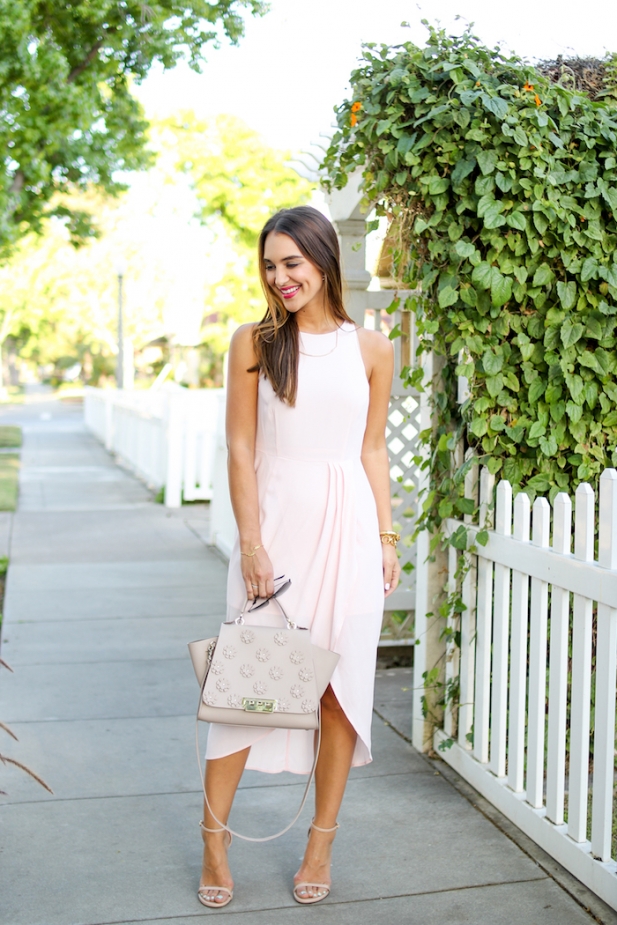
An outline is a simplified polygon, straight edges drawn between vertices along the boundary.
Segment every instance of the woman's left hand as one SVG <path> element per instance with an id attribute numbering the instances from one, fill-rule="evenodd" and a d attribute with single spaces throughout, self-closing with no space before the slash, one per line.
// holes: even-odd
<path id="1" fill-rule="evenodd" d="M 400 577 L 401 569 L 395 547 L 389 544 L 382 544 L 383 566 L 384 584 L 385 598 L 392 594 L 398 585 Z"/>

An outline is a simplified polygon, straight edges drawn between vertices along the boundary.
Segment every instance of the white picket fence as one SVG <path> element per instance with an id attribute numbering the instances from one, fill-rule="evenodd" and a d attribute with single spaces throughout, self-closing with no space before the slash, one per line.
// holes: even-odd
<path id="1" fill-rule="evenodd" d="M 208 500 L 212 499 L 215 449 L 223 396 L 222 389 L 189 390 L 171 385 L 158 390 L 131 391 L 85 388 L 84 413 L 86 425 L 118 459 L 154 489 L 165 488 L 165 504 L 169 507 L 179 507 L 183 501 Z"/>
<path id="2" fill-rule="evenodd" d="M 617 652 L 617 470 L 607 468 L 600 479 L 597 554 L 595 559 L 595 496 L 589 484 L 579 485 L 575 497 L 574 553 L 572 547 L 572 503 L 566 493 L 556 495 L 552 511 L 546 498 L 535 499 L 532 519 L 528 496 L 520 492 L 512 504 L 512 488 L 505 480 L 496 489 L 494 527 L 485 546 L 477 545 L 477 555 L 449 549 L 449 592 L 455 593 L 460 556 L 466 556 L 461 592 L 465 610 L 450 622 L 452 630 L 460 629 L 461 649 L 450 646 L 446 660 L 446 681 L 460 677 L 460 706 L 446 708 L 445 729 L 436 731 L 433 743 L 445 760 L 513 822 L 609 904 L 617 909 L 617 866 L 612 848 L 615 771 L 615 708 Z M 480 478 L 480 523 L 466 525 L 470 544 L 490 519 L 495 479 L 483 468 Z M 451 519 L 447 524 L 451 535 L 462 523 Z M 591 836 L 588 840 L 588 805 L 591 798 Z M 590 749 L 590 722 L 593 726 L 593 753 Z M 468 479 L 467 496 L 473 497 L 473 486 Z"/>

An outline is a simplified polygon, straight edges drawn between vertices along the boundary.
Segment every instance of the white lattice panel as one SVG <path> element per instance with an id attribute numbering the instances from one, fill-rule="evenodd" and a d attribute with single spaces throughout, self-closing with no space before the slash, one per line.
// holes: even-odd
<path id="1" fill-rule="evenodd" d="M 419 469 L 413 458 L 420 453 L 418 438 L 420 427 L 420 396 L 410 390 L 391 397 L 386 434 L 389 454 L 394 528 L 402 535 L 398 549 L 402 572 L 399 589 L 388 601 L 389 608 L 386 612 L 381 639 L 398 639 L 409 638 L 412 633 L 412 615 L 415 593 L 416 544 L 412 540 L 417 514 L 419 475 Z"/>

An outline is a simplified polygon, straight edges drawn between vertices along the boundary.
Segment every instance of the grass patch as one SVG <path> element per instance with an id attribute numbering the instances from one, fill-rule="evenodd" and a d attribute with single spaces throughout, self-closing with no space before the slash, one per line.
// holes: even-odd
<path id="1" fill-rule="evenodd" d="M 15 511 L 17 506 L 18 490 L 19 460 L 19 454 L 0 454 L 0 511 Z"/>
<path id="2" fill-rule="evenodd" d="M 22 432 L 20 427 L 16 426 L 0 426 L 0 448 L 18 448 L 22 446 Z"/>

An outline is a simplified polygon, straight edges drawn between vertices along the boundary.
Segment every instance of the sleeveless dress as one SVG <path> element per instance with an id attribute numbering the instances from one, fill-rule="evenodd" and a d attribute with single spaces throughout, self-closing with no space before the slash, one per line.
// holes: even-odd
<path id="1" fill-rule="evenodd" d="M 292 581 L 281 602 L 292 620 L 310 628 L 312 642 L 341 654 L 330 685 L 358 736 L 352 765 L 359 766 L 371 762 L 371 726 L 376 655 L 384 606 L 381 544 L 375 500 L 360 458 L 369 404 L 369 386 L 355 326 L 345 322 L 337 331 L 322 335 L 300 333 L 297 404 L 292 408 L 278 399 L 266 377 L 259 378 L 255 464 L 259 498 L 262 542 L 273 564 L 275 577 L 284 575 Z M 313 760 L 314 735 L 313 731 L 256 728 L 215 724 L 209 727 L 206 759 L 220 758 L 251 746 L 246 768 L 273 773 L 283 771 L 309 773 Z M 241 573 L 239 544 L 237 537 L 229 562 L 227 619 L 234 619 L 242 609 L 246 595 Z M 271 624 L 282 619 L 275 603 L 245 616 L 247 625 Z"/>

